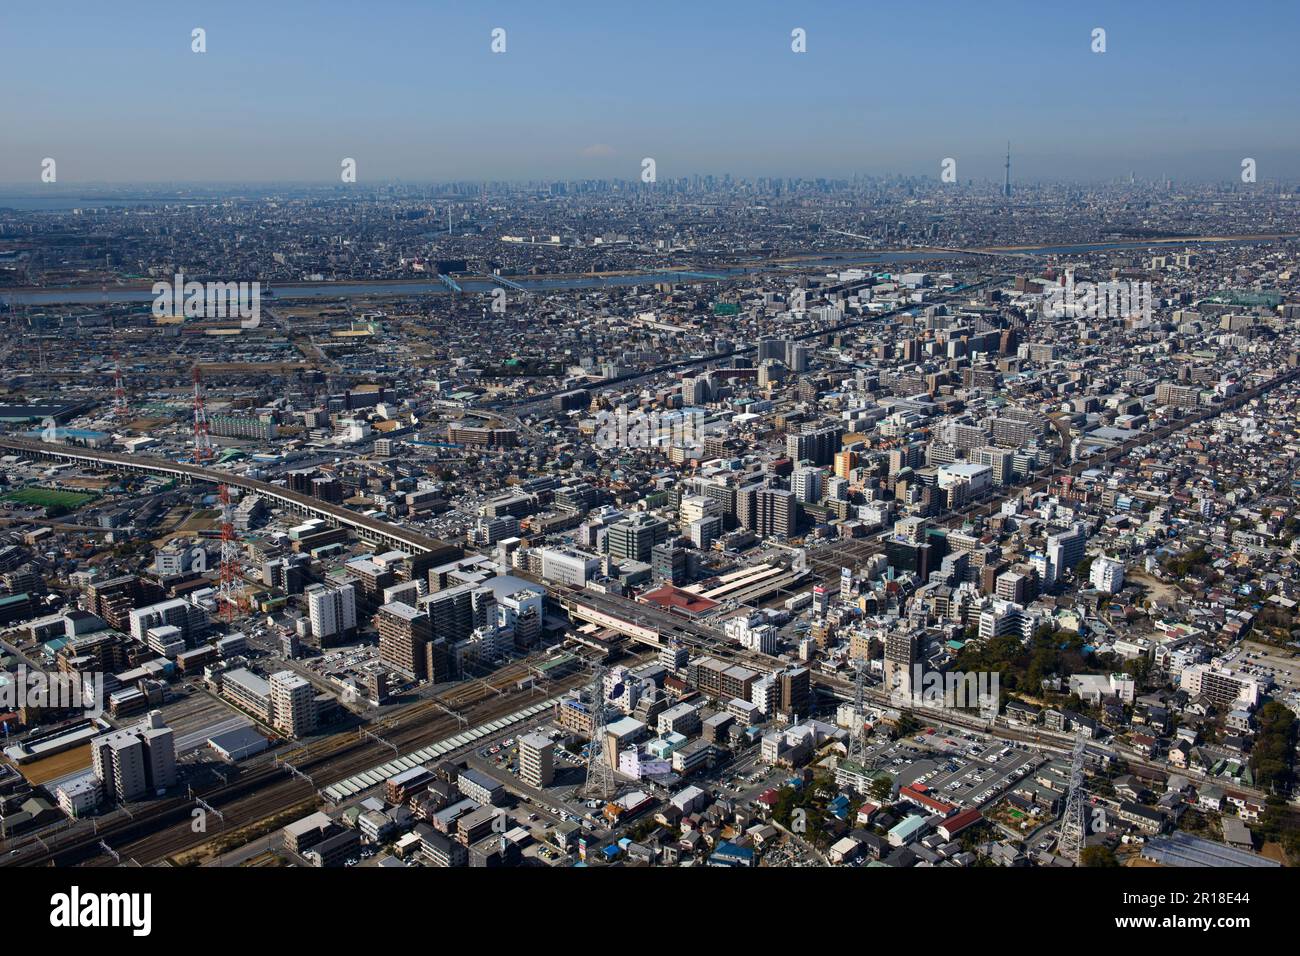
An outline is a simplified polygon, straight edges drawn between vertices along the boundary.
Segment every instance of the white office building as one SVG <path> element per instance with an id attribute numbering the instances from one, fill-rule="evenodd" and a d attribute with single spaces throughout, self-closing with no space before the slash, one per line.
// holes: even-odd
<path id="1" fill-rule="evenodd" d="M 575 549 L 542 548 L 541 552 L 542 560 L 542 577 L 550 581 L 576 587 L 582 587 L 599 572 L 601 564 L 599 556 Z"/>

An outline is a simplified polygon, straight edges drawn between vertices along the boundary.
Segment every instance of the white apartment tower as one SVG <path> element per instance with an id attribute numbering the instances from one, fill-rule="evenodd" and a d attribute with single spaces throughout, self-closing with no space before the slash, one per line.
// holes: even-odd
<path id="1" fill-rule="evenodd" d="M 357 626 L 355 589 L 351 583 L 313 584 L 303 592 L 307 602 L 312 633 L 322 648 L 354 635 Z"/>
<path id="2" fill-rule="evenodd" d="M 1112 594 L 1117 593 L 1123 588 L 1125 569 L 1124 562 L 1101 555 L 1094 559 L 1090 572 L 1090 582 L 1097 590 Z"/>

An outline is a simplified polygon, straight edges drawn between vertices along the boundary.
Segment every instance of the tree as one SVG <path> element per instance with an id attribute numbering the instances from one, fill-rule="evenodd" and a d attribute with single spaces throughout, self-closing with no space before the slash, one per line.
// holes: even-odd
<path id="1" fill-rule="evenodd" d="M 1287 793 L 1290 789 L 1293 775 L 1292 760 L 1294 752 L 1296 732 L 1296 720 L 1290 710 L 1274 700 L 1261 707 L 1257 715 L 1259 729 L 1251 756 L 1252 769 L 1259 788 L 1269 793 Z"/>
<path id="2" fill-rule="evenodd" d="M 921 726 L 914 716 L 909 713 L 903 713 L 898 720 L 890 737 L 895 740 L 909 735 L 915 733 Z"/>
<path id="3" fill-rule="evenodd" d="M 878 801 L 884 801 L 892 794 L 893 782 L 887 775 L 883 775 L 874 779 L 869 788 L 869 792 L 872 797 Z"/>
<path id="4" fill-rule="evenodd" d="M 1084 849 L 1081 855 L 1081 865 L 1088 867 L 1118 867 L 1119 863 L 1114 851 L 1109 847 L 1102 845 L 1094 845 Z"/>

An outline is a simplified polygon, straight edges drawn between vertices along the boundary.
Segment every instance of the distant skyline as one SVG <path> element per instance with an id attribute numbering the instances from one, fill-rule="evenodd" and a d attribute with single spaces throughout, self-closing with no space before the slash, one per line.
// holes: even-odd
<path id="1" fill-rule="evenodd" d="M 1001 181 L 1006 141 L 1013 142 L 1013 181 L 1101 181 L 1124 177 L 1239 182 L 1241 158 L 1255 158 L 1260 182 L 1300 179 L 1300 5 L 1291 2 L 1055 5 L 1030 2 L 931 2 L 903 7 L 826 1 L 808 9 L 777 2 L 602 4 L 375 2 L 140 2 L 122 6 L 73 0 L 64 4 L 0 6 L 0 183 L 39 186 L 42 158 L 56 159 L 59 184 L 338 182 L 342 158 L 356 159 L 358 183 L 639 178 L 642 157 L 654 157 L 660 180 L 695 175 L 838 177 L 897 174 L 936 177 L 943 157 L 956 158 L 958 181 Z M 205 29 L 207 53 L 191 52 L 191 29 Z M 807 31 L 807 53 L 790 51 L 794 28 Z M 505 29 L 506 53 L 491 53 L 492 29 Z M 1095 27 L 1106 30 L 1106 53 L 1091 52 Z"/>

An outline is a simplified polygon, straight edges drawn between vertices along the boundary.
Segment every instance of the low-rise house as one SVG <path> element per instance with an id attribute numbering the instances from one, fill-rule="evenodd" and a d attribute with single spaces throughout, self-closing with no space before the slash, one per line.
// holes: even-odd
<path id="1" fill-rule="evenodd" d="M 1162 832 L 1168 823 L 1166 816 L 1157 810 L 1129 801 L 1121 801 L 1115 812 L 1119 819 L 1132 826 L 1148 834 L 1154 834 Z"/>

